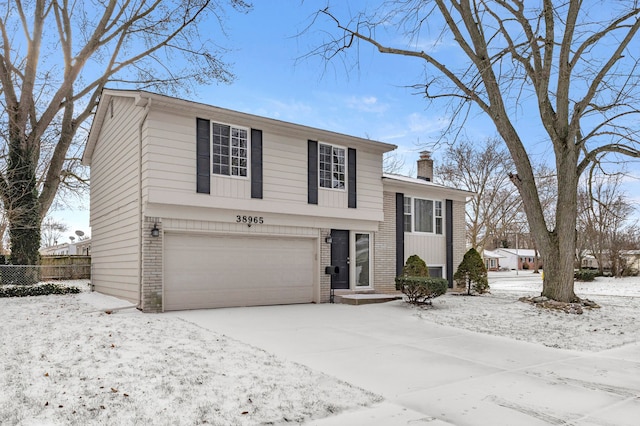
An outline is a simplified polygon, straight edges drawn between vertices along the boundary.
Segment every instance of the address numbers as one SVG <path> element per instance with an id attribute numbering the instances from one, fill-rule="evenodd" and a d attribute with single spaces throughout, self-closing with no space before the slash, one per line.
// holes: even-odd
<path id="1" fill-rule="evenodd" d="M 261 216 L 254 216 L 236 215 L 236 223 L 255 224 L 263 224 L 265 219 Z"/>

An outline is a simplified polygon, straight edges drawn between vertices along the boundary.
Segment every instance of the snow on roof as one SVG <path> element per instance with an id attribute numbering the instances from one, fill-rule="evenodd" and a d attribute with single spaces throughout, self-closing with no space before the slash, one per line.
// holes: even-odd
<path id="1" fill-rule="evenodd" d="M 475 194 L 473 192 L 456 188 L 443 185 L 435 183 L 431 181 L 427 181 L 423 179 L 415 178 L 402 175 L 383 173 L 383 180 L 387 180 L 416 185 L 418 185 L 446 190 L 459 192 L 469 196 Z"/>
<path id="2" fill-rule="evenodd" d="M 496 250 L 498 252 L 504 252 L 506 253 L 520 256 L 531 257 L 538 255 L 538 251 L 531 249 L 525 249 L 521 248 L 517 249 L 505 248 L 501 248 Z"/>
<path id="3" fill-rule="evenodd" d="M 501 258 L 505 258 L 505 256 L 499 254 L 489 250 L 484 250 L 482 256 L 486 258 L 494 258 L 496 259 Z"/>

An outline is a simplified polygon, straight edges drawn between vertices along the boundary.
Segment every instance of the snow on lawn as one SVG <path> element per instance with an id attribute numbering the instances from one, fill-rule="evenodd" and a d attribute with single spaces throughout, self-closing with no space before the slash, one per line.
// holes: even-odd
<path id="1" fill-rule="evenodd" d="M 248 345 L 171 316 L 140 313 L 121 300 L 87 291 L 87 281 L 75 282 L 85 291 L 78 295 L 0 298 L 0 341 L 0 424 L 24 425 L 109 424 L 213 424 L 223 425 L 300 423 L 380 401 L 381 397 Z M 416 308 L 406 304 L 407 313 L 435 323 L 556 347 L 586 351 L 597 351 L 640 341 L 640 278 L 599 278 L 589 283 L 576 283 L 576 293 L 600 304 L 602 309 L 586 310 L 582 316 L 544 310 L 518 301 L 519 296 L 540 295 L 542 283 L 539 275 L 528 272 L 490 272 L 491 294 L 472 297 L 448 294 L 434 300 L 431 307 Z"/>
<path id="2" fill-rule="evenodd" d="M 163 315 L 143 314 L 132 308 L 119 310 L 113 308 L 127 306 L 127 302 L 95 293 L 84 292 L 78 295 L 0 298 L 0 416 L 0 424 L 24 425 L 111 424 L 202 424 L 227 425 L 295 423 L 328 416 L 339 411 L 380 401 L 380 397 L 300 365 L 280 359 L 264 351 L 175 318 Z M 76 283 L 79 287 L 88 288 L 84 281 Z"/>
<path id="3" fill-rule="evenodd" d="M 580 297 L 592 300 L 600 305 L 601 309 L 585 310 L 583 315 L 574 315 L 561 312 L 544 310 L 518 300 L 522 296 L 539 296 L 542 289 L 541 275 L 522 270 L 517 276 L 515 271 L 489 273 L 490 294 L 479 296 L 468 296 L 449 294 L 434 299 L 432 307 L 415 308 L 415 314 L 428 321 L 443 325 L 451 325 L 473 331 L 541 344 L 551 347 L 584 351 L 598 351 L 640 341 L 640 327 L 636 324 L 640 317 L 640 281 L 639 277 L 615 278 L 598 277 L 594 282 L 575 282 L 575 292 Z"/>

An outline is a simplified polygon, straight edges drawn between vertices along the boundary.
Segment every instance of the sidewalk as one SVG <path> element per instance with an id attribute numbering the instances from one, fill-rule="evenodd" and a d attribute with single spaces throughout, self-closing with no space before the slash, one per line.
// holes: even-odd
<path id="1" fill-rule="evenodd" d="M 537 425 L 558 424 L 581 425 L 636 425 L 640 416 L 640 343 L 593 354 L 563 350 L 431 324 L 412 315 L 401 302 L 356 306 L 323 304 L 222 309 L 168 313 L 323 372 L 383 396 L 385 400 L 380 404 L 309 423 L 315 425 L 402 425 L 426 422 L 436 425 Z"/>

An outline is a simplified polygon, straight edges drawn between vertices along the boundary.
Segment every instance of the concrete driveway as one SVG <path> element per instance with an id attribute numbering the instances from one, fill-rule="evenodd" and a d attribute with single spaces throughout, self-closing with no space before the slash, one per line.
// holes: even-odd
<path id="1" fill-rule="evenodd" d="M 383 396 L 385 401 L 377 405 L 310 423 L 320 425 L 398 425 L 428 423 L 434 425 L 640 425 L 640 343 L 597 353 L 587 353 L 563 350 L 432 324 L 413 315 L 410 308 L 398 301 L 383 304 L 355 306 L 329 304 L 278 306 L 174 312 L 168 313 L 320 371 Z"/>

